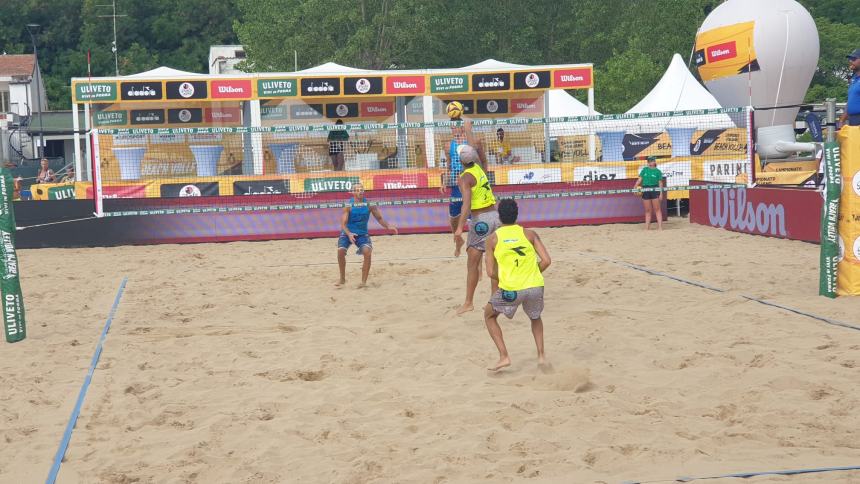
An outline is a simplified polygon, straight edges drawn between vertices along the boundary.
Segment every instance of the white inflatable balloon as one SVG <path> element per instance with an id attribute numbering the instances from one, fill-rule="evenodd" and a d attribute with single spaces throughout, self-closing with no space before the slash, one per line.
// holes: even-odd
<path id="1" fill-rule="evenodd" d="M 711 12 L 697 33 L 695 58 L 701 78 L 707 88 L 724 107 L 737 107 L 752 104 L 757 110 L 755 117 L 759 154 L 764 158 L 784 158 L 788 155 L 775 149 L 778 141 L 795 142 L 794 124 L 799 108 L 763 109 L 778 106 L 796 105 L 802 102 L 814 74 L 819 59 L 819 38 L 815 23 L 808 11 L 795 0 L 728 0 Z"/>

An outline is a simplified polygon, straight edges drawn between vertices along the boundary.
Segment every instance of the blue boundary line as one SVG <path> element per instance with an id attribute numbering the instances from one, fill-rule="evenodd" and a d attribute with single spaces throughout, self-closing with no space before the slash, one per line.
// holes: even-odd
<path id="1" fill-rule="evenodd" d="M 76 403 L 71 415 L 63 436 L 58 450 L 55 456 L 53 464 L 45 484 L 52 484 L 56 481 L 62 461 L 65 455 L 83 403 L 103 348 L 103 345 L 125 288 L 128 278 L 124 277 L 120 284 L 118 291 L 92 358 L 89 369 L 77 398 Z"/>
<path id="2" fill-rule="evenodd" d="M 669 274 L 660 272 L 641 266 L 600 256 L 580 252 L 580 255 L 593 259 L 611 263 L 656 276 L 662 277 L 689 285 L 698 287 L 720 293 L 727 293 L 727 290 L 714 287 L 698 282 L 686 279 Z M 855 325 L 817 315 L 786 306 L 771 302 L 762 299 L 740 294 L 741 298 L 767 306 L 776 308 L 823 322 L 832 325 L 849 329 L 860 331 L 860 326 Z"/>
<path id="3" fill-rule="evenodd" d="M 787 476 L 805 474 L 843 471 L 860 470 L 860 466 L 846 466 L 842 467 L 828 467 L 775 471 L 745 472 L 711 476 L 691 477 L 680 477 L 673 479 L 652 480 L 648 481 L 633 480 L 623 481 L 622 484 L 644 484 L 666 482 L 680 482 L 684 483 L 699 480 L 707 480 L 737 478 L 748 478 L 766 475 L 783 475 Z"/>

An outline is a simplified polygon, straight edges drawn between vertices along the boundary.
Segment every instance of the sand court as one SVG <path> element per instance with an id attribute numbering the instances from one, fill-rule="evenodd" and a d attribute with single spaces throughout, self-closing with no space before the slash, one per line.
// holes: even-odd
<path id="1" fill-rule="evenodd" d="M 456 318 L 465 280 L 465 260 L 447 257 L 453 246 L 449 235 L 374 237 L 374 266 L 366 289 L 355 289 L 360 279 L 360 257 L 349 253 L 346 288 L 337 289 L 335 239 L 99 249 L 19 251 L 28 313 L 29 339 L 0 349 L 0 445 L 7 464 L 0 466 L 0 482 L 42 482 L 47 474 L 121 278 L 129 279 L 57 482 L 615 482 L 860 464 L 860 391 L 857 387 L 860 333 L 744 299 L 745 294 L 856 325 L 860 299 L 817 297 L 818 245 L 729 233 L 672 219 L 663 233 L 645 232 L 639 224 L 538 230 L 554 260 L 546 275 L 545 339 L 551 371 L 539 370 L 527 317 L 499 318 L 514 365 L 494 375 L 485 370 L 497 355 L 478 310 Z M 860 482 L 860 471 L 785 477 L 757 477 L 747 482 Z M 635 264 L 726 290 L 720 293 L 631 269 L 616 262 Z M 486 277 L 479 285 L 476 303 L 489 299 Z"/>

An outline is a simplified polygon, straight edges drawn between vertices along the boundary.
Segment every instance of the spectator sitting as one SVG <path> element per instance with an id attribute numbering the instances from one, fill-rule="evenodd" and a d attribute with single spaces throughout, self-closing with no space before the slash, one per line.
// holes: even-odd
<path id="1" fill-rule="evenodd" d="M 511 146 L 509 142 L 505 141 L 505 132 L 503 128 L 498 128 L 497 132 L 497 142 L 498 146 L 496 150 L 497 156 L 497 164 L 513 164 L 521 162 L 521 157 L 512 155 L 511 151 Z"/>
<path id="2" fill-rule="evenodd" d="M 42 158 L 40 162 L 40 168 L 37 177 L 36 176 L 37 183 L 56 183 L 56 177 L 53 171 L 49 167 L 49 162 L 46 158 Z"/>
<path id="3" fill-rule="evenodd" d="M 69 165 L 66 170 L 66 174 L 60 181 L 60 183 L 73 183 L 76 181 L 75 176 L 75 168 L 73 165 Z"/>

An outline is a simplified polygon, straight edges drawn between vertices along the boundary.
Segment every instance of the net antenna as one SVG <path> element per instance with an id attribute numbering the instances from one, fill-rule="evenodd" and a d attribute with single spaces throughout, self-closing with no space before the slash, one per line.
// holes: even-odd
<path id="1" fill-rule="evenodd" d="M 111 49 L 115 58 L 115 68 L 116 76 L 120 76 L 118 65 L 117 29 L 116 18 L 127 17 L 125 14 L 116 14 L 116 0 L 112 0 L 111 4 L 97 4 L 96 7 L 108 7 L 112 8 L 112 15 L 98 15 L 99 18 L 108 18 L 112 19 L 113 27 L 113 40 Z"/>

